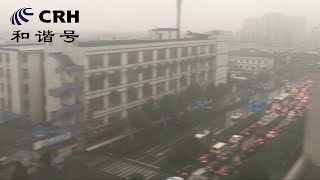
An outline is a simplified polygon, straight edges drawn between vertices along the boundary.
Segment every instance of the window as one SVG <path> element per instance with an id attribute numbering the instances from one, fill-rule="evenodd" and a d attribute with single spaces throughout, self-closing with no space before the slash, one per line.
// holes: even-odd
<path id="1" fill-rule="evenodd" d="M 29 85 L 28 84 L 24 84 L 24 89 L 23 87 L 24 94 L 29 94 Z"/>
<path id="2" fill-rule="evenodd" d="M 0 78 L 3 78 L 4 74 L 3 70 L 4 69 L 0 68 Z"/>
<path id="3" fill-rule="evenodd" d="M 173 58 L 171 59 L 176 58 L 177 58 L 177 51 L 178 53 L 177 48 L 170 48 L 170 58 Z"/>
<path id="4" fill-rule="evenodd" d="M 200 54 L 207 54 L 207 46 L 203 45 L 204 46 L 200 46 Z"/>
<path id="5" fill-rule="evenodd" d="M 103 109 L 103 97 L 96 97 L 98 98 L 90 99 L 90 108 L 94 111 L 98 111 Z"/>
<path id="6" fill-rule="evenodd" d="M 166 58 L 166 49 L 158 49 L 157 52 L 157 60 L 162 60 Z"/>
<path id="7" fill-rule="evenodd" d="M 2 82 L 0 85 L 0 92 L 4 92 L 4 84 Z"/>
<path id="8" fill-rule="evenodd" d="M 198 53 L 198 46 L 193 46 L 192 49 L 192 55 L 197 55 Z"/>
<path id="9" fill-rule="evenodd" d="M 93 74 L 89 79 L 89 87 L 90 91 L 99 90 L 103 89 L 104 87 L 104 75 L 98 74 Z"/>
<path id="10" fill-rule="evenodd" d="M 107 64 L 111 67 L 116 66 L 120 66 L 121 64 L 121 54 L 119 53 L 111 53 L 113 54 L 109 54 L 109 64 Z"/>
<path id="11" fill-rule="evenodd" d="M 28 69 L 23 69 L 22 72 L 23 75 L 23 79 L 28 79 L 29 77 L 29 73 Z"/>
<path id="12" fill-rule="evenodd" d="M 134 52 L 128 52 L 128 64 L 134 64 L 138 63 L 139 55 L 137 51 L 132 51 Z"/>
<path id="13" fill-rule="evenodd" d="M 26 113 L 28 113 L 30 109 L 30 104 L 29 100 L 24 100 L 24 108 Z"/>
<path id="14" fill-rule="evenodd" d="M 89 69 L 94 69 L 101 68 L 103 67 L 103 63 L 104 55 L 90 55 L 88 59 L 89 59 Z"/>
<path id="15" fill-rule="evenodd" d="M 1 107 L 5 107 L 5 102 L 4 98 L 1 98 L 1 103 L 0 101 L 1 105 L 0 103 Z"/>
<path id="16" fill-rule="evenodd" d="M 22 53 L 22 63 L 27 63 L 28 61 L 28 56 L 25 52 L 23 55 Z"/>
<path id="17" fill-rule="evenodd" d="M 153 60 L 153 50 L 147 50 L 143 52 L 143 54 L 144 62 L 148 62 Z"/>
<path id="18" fill-rule="evenodd" d="M 182 47 L 181 50 L 181 56 L 184 57 L 189 55 L 188 51 L 188 47 Z"/>
<path id="19" fill-rule="evenodd" d="M 215 51 L 215 45 L 211 44 L 210 46 L 209 44 L 209 51 L 210 53 L 214 53 Z"/>
<path id="20" fill-rule="evenodd" d="M 10 58 L 9 54 L 6 54 L 6 63 L 9 64 L 10 62 Z"/>

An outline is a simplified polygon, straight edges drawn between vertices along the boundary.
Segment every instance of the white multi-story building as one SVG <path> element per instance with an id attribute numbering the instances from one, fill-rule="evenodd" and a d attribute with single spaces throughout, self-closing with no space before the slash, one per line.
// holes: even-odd
<path id="1" fill-rule="evenodd" d="M 45 120 L 61 126 L 75 124 L 80 121 L 86 122 L 87 127 L 94 129 L 112 124 L 113 120 L 126 117 L 130 109 L 137 107 L 151 99 L 158 99 L 167 94 L 179 92 L 193 82 L 203 84 L 216 83 L 214 84 L 226 83 L 228 54 L 227 47 L 223 41 L 187 39 L 162 41 L 156 40 L 112 41 L 93 41 L 68 44 L 58 40 L 58 39 L 42 48 L 34 49 L 21 59 L 15 54 L 9 59 L 11 76 L 17 76 L 19 68 L 15 64 L 21 64 L 26 61 L 35 65 L 27 66 L 33 83 L 29 85 L 30 100 L 29 104 L 30 108 L 34 106 L 43 112 L 42 116 Z M 23 97 L 16 98 L 16 94 L 22 94 L 21 85 L 25 82 L 21 75 L 11 80 L 15 85 L 15 91 L 10 94 L 1 93 L 1 97 L 11 97 L 4 100 L 4 105 L 15 112 L 20 112 Z M 12 52 L 5 46 L 2 50 L 3 56 Z M 18 105 L 9 107 L 9 103 Z M 37 91 L 30 87 L 37 87 Z M 3 64 L 8 63 L 3 60 Z M 32 73 L 36 73 L 34 78 Z"/>
<path id="2" fill-rule="evenodd" d="M 44 115 L 44 107 L 43 109 L 44 102 L 43 87 L 44 89 L 43 66 L 43 60 L 44 58 L 43 47 L 37 46 L 9 46 L 5 47 L 1 47 L 0 50 L 0 106 L 4 108 L 5 110 L 13 112 L 22 116 L 27 120 L 31 120 L 32 123 L 37 123 L 43 121 Z"/>
<path id="3" fill-rule="evenodd" d="M 272 70 L 274 66 L 274 57 L 273 53 L 274 52 L 249 49 L 242 49 L 238 50 L 233 50 L 229 51 L 229 61 L 228 65 L 229 71 L 231 74 L 242 73 L 246 73 L 255 74 L 264 71 Z"/>

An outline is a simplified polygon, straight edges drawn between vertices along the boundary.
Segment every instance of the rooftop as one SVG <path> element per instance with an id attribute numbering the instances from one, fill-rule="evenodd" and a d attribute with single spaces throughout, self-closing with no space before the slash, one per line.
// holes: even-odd
<path id="1" fill-rule="evenodd" d="M 0 50 L 17 51 L 33 51 L 42 50 L 44 49 L 43 44 L 12 44 L 8 45 L 0 45 Z"/>
<path id="2" fill-rule="evenodd" d="M 272 58 L 274 57 L 274 53 L 270 51 L 261 50 L 253 49 L 241 49 L 237 50 L 233 50 L 229 51 L 229 55 L 231 56 L 235 56 L 250 57 L 259 57 Z"/>
<path id="3" fill-rule="evenodd" d="M 169 42 L 180 42 L 187 41 L 204 40 L 210 40 L 208 39 L 196 39 L 185 38 L 181 39 L 177 39 L 161 40 L 101 40 L 83 41 L 78 43 L 78 46 L 81 47 L 87 47 L 104 46 L 123 45 L 138 44 L 154 43 Z"/>
<path id="4" fill-rule="evenodd" d="M 151 31 L 178 31 L 178 28 L 154 28 L 156 29 L 151 29 Z"/>

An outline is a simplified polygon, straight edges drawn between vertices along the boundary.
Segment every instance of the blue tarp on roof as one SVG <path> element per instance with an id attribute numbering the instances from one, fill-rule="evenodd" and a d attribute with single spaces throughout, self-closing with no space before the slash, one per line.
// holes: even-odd
<path id="1" fill-rule="evenodd" d="M 80 71 L 78 70 L 82 71 L 84 69 L 83 66 L 78 65 L 74 64 L 74 63 L 67 55 L 60 53 L 49 53 L 48 56 L 53 58 L 57 60 L 59 62 L 60 66 L 61 67 L 57 68 L 57 72 L 64 71 L 62 70 L 67 71 Z"/>
<path id="2" fill-rule="evenodd" d="M 50 91 L 50 95 L 55 97 L 59 97 L 65 92 L 69 90 L 79 89 L 83 88 L 84 84 L 83 86 L 83 82 L 76 82 L 74 83 L 64 83 L 61 87 L 51 90 Z"/>
<path id="3" fill-rule="evenodd" d="M 18 114 L 13 112 L 8 112 L 8 111 L 4 113 L 4 117 L 5 121 L 17 120 L 18 119 L 22 118 L 22 116 Z"/>
<path id="4" fill-rule="evenodd" d="M 51 134 L 56 132 L 56 128 L 52 126 L 39 125 L 34 127 L 33 127 L 29 129 L 29 132 L 34 136 L 38 136 Z"/>
<path id="5" fill-rule="evenodd" d="M 75 104 L 71 105 L 62 105 L 64 106 L 60 109 L 56 111 L 52 112 L 51 111 L 51 115 L 52 119 L 57 119 L 64 115 L 64 114 L 69 113 L 81 111 L 84 107 L 82 104 Z"/>

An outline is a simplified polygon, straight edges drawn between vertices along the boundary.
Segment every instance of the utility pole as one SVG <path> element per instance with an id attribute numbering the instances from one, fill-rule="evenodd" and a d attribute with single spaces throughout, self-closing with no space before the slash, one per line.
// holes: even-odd
<path id="1" fill-rule="evenodd" d="M 177 39 L 180 39 L 180 33 L 181 19 L 181 8 L 182 0 L 177 0 Z"/>

